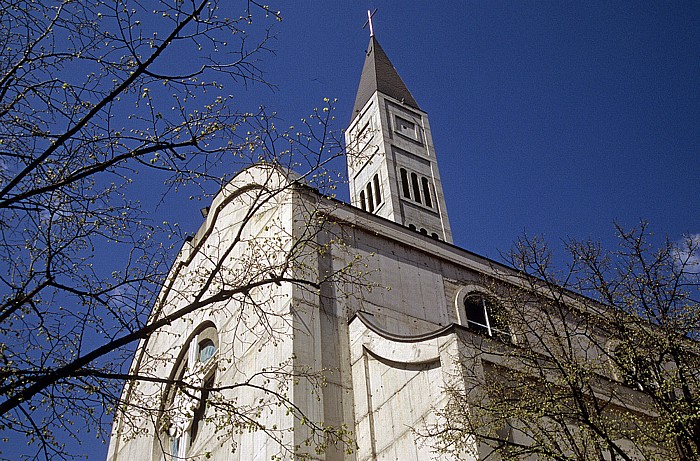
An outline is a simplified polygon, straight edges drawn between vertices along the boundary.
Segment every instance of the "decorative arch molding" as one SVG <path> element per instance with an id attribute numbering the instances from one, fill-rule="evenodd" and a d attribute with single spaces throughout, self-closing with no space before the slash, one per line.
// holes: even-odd
<path id="1" fill-rule="evenodd" d="M 414 453 L 417 459 L 428 459 L 434 456 L 428 445 L 417 443 L 413 428 L 436 423 L 437 410 L 445 404 L 447 397 L 443 390 L 454 377 L 459 353 L 458 325 L 454 324 L 420 335 L 402 335 L 387 331 L 374 323 L 370 314 L 358 311 L 349 321 L 352 376 L 355 413 L 355 431 L 358 444 L 358 459 L 378 459 L 382 453 Z M 402 415 L 400 424 L 395 424 L 396 415 Z"/>
<path id="2" fill-rule="evenodd" d="M 218 350 L 219 345 L 218 330 L 213 321 L 206 320 L 198 324 L 188 336 L 186 340 L 182 343 L 183 345 L 174 363 L 176 364 L 171 371 L 169 378 L 170 383 L 174 379 L 177 372 L 177 365 L 181 363 L 186 358 L 188 351 L 188 347 L 201 333 L 205 333 L 201 339 L 208 338 L 212 340 Z"/>
<path id="3" fill-rule="evenodd" d="M 353 343 L 354 335 L 362 335 L 362 348 L 377 358 L 380 358 L 388 363 L 407 364 L 428 363 L 440 360 L 440 343 L 439 338 L 446 336 L 454 332 L 454 324 L 449 325 L 428 333 L 417 335 L 401 335 L 390 332 L 376 325 L 371 319 L 371 315 L 360 311 L 355 314 L 350 321 L 351 327 L 351 343 Z"/>
<path id="4" fill-rule="evenodd" d="M 402 369 L 414 371 L 421 371 L 438 368 L 441 366 L 440 358 L 439 356 L 432 359 L 410 362 L 403 362 L 389 359 L 380 356 L 368 349 L 365 349 L 366 354 L 385 365 L 385 366 L 397 369 Z"/>
<path id="5" fill-rule="evenodd" d="M 351 318 L 349 322 L 350 324 L 356 317 L 369 329 L 379 335 L 387 339 L 398 342 L 407 342 L 414 343 L 444 335 L 454 328 L 454 324 L 451 324 L 444 327 L 441 327 L 431 332 L 415 335 L 403 335 L 390 332 L 375 324 L 372 320 L 373 315 L 362 311 L 357 311 Z"/>
<path id="6" fill-rule="evenodd" d="M 255 208 L 261 208 L 265 205 L 279 205 L 279 197 L 282 191 L 286 190 L 294 184 L 301 184 L 305 181 L 300 175 L 279 165 L 269 163 L 252 165 L 240 171 L 216 194 L 209 209 L 207 217 L 195 235 L 186 239 L 171 270 L 167 280 L 161 291 L 161 297 L 151 313 L 151 318 L 155 318 L 161 315 L 167 304 L 168 295 L 172 290 L 180 275 L 192 264 L 196 255 L 202 252 L 205 245 L 216 228 L 218 219 L 224 209 L 233 204 L 237 199 L 241 199 L 248 195 L 253 195 L 255 200 L 259 200 Z M 246 219 L 251 219 L 255 213 L 251 213 Z M 140 364 L 141 354 L 135 364 Z"/>

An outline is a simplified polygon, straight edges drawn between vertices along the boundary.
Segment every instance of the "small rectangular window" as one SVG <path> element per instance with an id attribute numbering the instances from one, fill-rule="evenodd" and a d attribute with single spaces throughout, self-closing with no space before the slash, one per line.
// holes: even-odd
<path id="1" fill-rule="evenodd" d="M 416 139 L 416 125 L 412 122 L 398 116 L 395 116 L 395 120 L 396 126 L 395 130 L 402 135 L 407 136 L 413 139 Z"/>
<path id="2" fill-rule="evenodd" d="M 204 363 L 208 361 L 213 356 L 216 351 L 216 348 L 212 340 L 208 339 L 204 339 L 198 346 L 199 352 L 198 361 Z"/>

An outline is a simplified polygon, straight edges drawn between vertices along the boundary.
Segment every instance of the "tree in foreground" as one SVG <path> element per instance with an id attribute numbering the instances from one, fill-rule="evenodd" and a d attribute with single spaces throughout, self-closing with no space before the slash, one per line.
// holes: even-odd
<path id="1" fill-rule="evenodd" d="M 258 25 L 281 17 L 253 0 L 234 5 L 215 1 L 132 2 L 91 0 L 42 2 L 27 0 L 4 5 L 0 12 L 0 326 L 3 338 L 0 348 L 0 430 L 5 441 L 23 447 L 26 459 L 70 458 L 76 453 L 64 447 L 92 432 L 103 438 L 115 411 L 130 414 L 118 401 L 125 384 L 156 381 L 172 395 L 207 395 L 216 401 L 214 383 L 193 381 L 185 372 L 157 379 L 128 372 L 135 348 L 170 324 L 213 304 L 244 297 L 242 326 L 258 333 L 261 340 L 275 341 L 279 333 L 265 308 L 265 299 L 250 292 L 289 281 L 312 290 L 338 274 L 305 274 L 299 267 L 307 256 L 324 250 L 313 238 L 320 225 L 312 210 L 304 215 L 314 221 L 292 246 L 276 246 L 279 236 L 272 232 L 254 248 L 244 238 L 248 224 L 281 194 L 303 181 L 327 192 L 332 185 L 325 165 L 342 151 L 329 129 L 333 109 L 330 102 L 296 129 L 278 130 L 273 115 L 236 109 L 234 93 L 252 85 L 267 86 L 258 60 L 268 51 L 269 33 Z M 222 254 L 242 254 L 239 247 L 246 245 L 250 270 L 233 274 L 220 264 L 201 264 L 187 292 L 165 284 L 175 252 L 186 238 L 176 225 L 153 218 L 174 202 L 212 195 L 244 166 L 253 162 L 282 165 L 300 173 L 295 183 L 279 183 L 249 197 L 248 210 Z M 304 370 L 291 370 L 280 363 L 280 370 L 259 370 L 265 380 L 241 383 L 270 390 L 268 403 L 296 410 L 277 387 L 265 387 L 276 380 L 299 379 Z M 228 408 L 231 430 L 262 430 L 254 422 L 261 409 Z M 159 419 L 169 409 L 148 403 L 140 409 Z M 177 309 L 163 308 L 176 298 Z"/>
<path id="2" fill-rule="evenodd" d="M 520 238 L 507 258 L 518 274 L 511 285 L 493 284 L 494 304 L 492 321 L 509 329 L 501 339 L 466 334 L 462 372 L 468 384 L 447 389 L 451 401 L 440 413 L 443 422 L 427 430 L 440 439 L 435 449 L 444 453 L 464 453 L 478 439 L 480 455 L 486 459 L 510 459 L 595 460 L 698 459 L 700 455 L 700 291 L 700 239 L 696 234 L 676 243 L 666 242 L 659 248 L 653 248 L 646 223 L 630 231 L 617 227 L 619 246 L 615 251 L 604 250 L 597 242 L 568 242 L 569 262 L 564 271 L 555 267 L 551 250 L 539 239 Z"/>

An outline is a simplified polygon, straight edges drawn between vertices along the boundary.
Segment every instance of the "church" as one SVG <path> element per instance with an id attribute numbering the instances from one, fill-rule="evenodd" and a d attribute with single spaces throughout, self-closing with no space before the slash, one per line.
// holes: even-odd
<path id="1" fill-rule="evenodd" d="M 274 164 L 256 164 L 242 171 L 217 194 L 199 231 L 183 245 L 152 314 L 154 320 L 176 314 L 173 321 L 139 345 L 130 372 L 145 378 L 124 387 L 125 409 L 115 417 L 108 461 L 204 459 L 225 460 L 316 459 L 353 461 L 455 459 L 436 448 L 434 436 L 452 389 L 469 389 L 497 373 L 504 355 L 483 353 L 484 344 L 494 352 L 517 342 L 518 326 L 499 313 L 508 287 L 519 283 L 514 270 L 463 249 L 454 246 L 428 117 L 411 93 L 375 37 L 371 35 L 352 115 L 346 134 L 347 165 L 351 204 L 341 203 L 310 188 L 298 174 Z M 490 446 L 481 439 L 467 437 L 459 447 L 459 459 L 474 460 L 488 457 Z M 515 427 L 503 437 L 526 446 L 527 442 Z"/>

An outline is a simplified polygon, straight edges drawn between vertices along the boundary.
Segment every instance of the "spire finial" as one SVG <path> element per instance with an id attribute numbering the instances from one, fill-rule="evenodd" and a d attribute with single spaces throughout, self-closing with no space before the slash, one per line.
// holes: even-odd
<path id="1" fill-rule="evenodd" d="M 377 11 L 376 7 L 372 13 L 369 9 L 367 12 L 368 19 L 363 26 L 363 29 L 367 27 L 369 24 L 370 37 L 373 37 L 374 35 L 373 27 L 372 18 Z"/>

